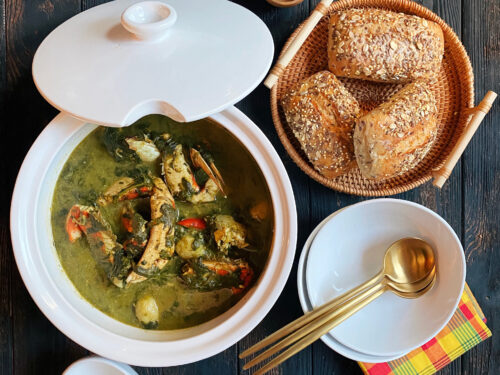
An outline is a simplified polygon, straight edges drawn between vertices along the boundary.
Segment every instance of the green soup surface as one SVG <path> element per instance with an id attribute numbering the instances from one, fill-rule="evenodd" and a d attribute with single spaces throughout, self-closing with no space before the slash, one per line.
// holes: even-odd
<path id="1" fill-rule="evenodd" d="M 150 115 L 123 129 L 96 128 L 71 153 L 58 178 L 53 197 L 51 216 L 54 243 L 61 263 L 67 275 L 83 298 L 109 316 L 132 326 L 167 330 L 189 327 L 210 320 L 233 306 L 255 282 L 264 267 L 273 238 L 274 216 L 270 194 L 263 176 L 256 162 L 244 146 L 222 126 L 210 120 L 181 124 L 159 115 Z M 175 185 L 162 174 L 167 159 L 171 161 L 176 145 L 181 145 L 184 160 L 195 181 L 182 180 L 181 192 L 174 194 L 171 187 Z M 213 165 L 220 174 L 224 193 L 217 189 L 212 200 L 192 204 L 203 191 L 208 192 L 209 175 L 190 158 L 190 149 L 198 150 L 209 166 Z M 152 219 L 155 189 L 152 180 L 160 178 L 174 195 L 175 203 L 171 206 L 163 202 L 158 218 Z M 102 203 L 107 190 L 116 181 L 123 178 L 141 182 L 144 193 L 137 197 L 129 190 L 116 195 Z M 143 231 L 145 248 L 129 246 L 140 235 L 123 220 L 126 210 L 144 222 Z M 140 141 L 139 146 L 149 146 L 161 154 L 154 160 L 143 160 L 142 155 L 129 145 L 130 140 Z M 145 252 L 149 250 L 156 262 L 146 272 L 140 267 L 147 263 Z M 152 318 L 140 310 L 153 300 Z M 154 247 L 152 241 L 154 227 L 162 234 Z M 68 224 L 74 229 L 76 237 L 71 242 L 68 233 Z M 75 205 L 80 206 L 79 215 L 68 214 Z M 133 271 L 141 281 L 128 282 Z M 109 236 L 113 241 L 109 247 L 102 236 Z M 242 234 L 243 238 L 229 237 Z"/>

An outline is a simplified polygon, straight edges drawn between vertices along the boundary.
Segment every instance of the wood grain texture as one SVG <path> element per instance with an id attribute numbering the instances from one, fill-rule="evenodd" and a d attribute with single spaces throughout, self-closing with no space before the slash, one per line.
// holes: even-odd
<path id="1" fill-rule="evenodd" d="M 5 120 L 2 124 L 2 147 L 0 147 L 0 159 L 8 161 L 2 171 L 6 179 L 0 199 L 2 210 L 2 233 L 7 230 L 7 222 L 9 203 L 16 174 L 25 155 L 38 134 L 57 112 L 38 94 L 31 77 L 31 65 L 34 52 L 45 36 L 63 21 L 80 11 L 80 1 L 32 1 L 8 0 L 1 3 L 5 5 L 6 43 L 6 93 L 2 97 L 5 102 Z M 18 273 L 11 255 L 10 241 L 2 241 L 1 246 L 2 257 L 10 258 L 10 270 L 11 284 L 10 298 L 12 317 L 12 372 L 23 374 L 35 373 L 42 368 L 48 373 L 60 373 L 66 366 L 79 357 L 86 355 L 87 351 L 75 344 L 56 329 L 40 312 L 31 299 Z"/>
<path id="2" fill-rule="evenodd" d="M 440 191 L 428 183 L 417 189 L 395 196 L 395 198 L 405 199 L 419 203 L 435 211 L 447 220 L 460 237 L 461 233 L 461 226 L 462 192 L 461 175 L 460 171 L 451 177 L 444 188 Z M 315 198 L 311 203 L 311 209 L 314 213 L 311 218 L 314 226 L 326 216 L 337 209 L 366 199 L 364 198 L 351 196 L 331 191 L 316 183 L 311 183 L 311 196 Z M 313 346 L 314 374 L 343 374 L 345 370 L 351 373 L 362 373 L 358 368 L 348 367 L 354 363 L 332 352 L 322 343 L 318 342 Z M 461 30 L 461 0 L 438 1 L 427 0 L 418 2 L 434 11 L 456 30 Z M 461 374 L 461 363 L 459 359 L 443 370 L 441 374 Z M 318 1 L 311 0 L 314 4 Z"/>
<path id="3" fill-rule="evenodd" d="M 162 368 L 148 368 L 134 367 L 139 374 L 150 375 L 165 375 L 169 374 L 184 375 L 190 375 L 194 374 L 207 375 L 217 374 L 226 375 L 238 374 L 238 360 L 236 352 L 236 344 L 223 352 L 217 355 L 201 361 L 182 366 Z"/>
<path id="4" fill-rule="evenodd" d="M 3 285 L 0 289 L 0 375 L 7 375 L 13 373 L 13 315 L 11 293 L 11 269 L 13 262 L 11 254 L 8 250 L 10 246 L 10 239 L 8 229 L 8 221 L 0 217 L 0 285 Z"/>
<path id="5" fill-rule="evenodd" d="M 108 2 L 112 0 L 83 0 L 81 1 L 81 5 L 82 11 L 83 11 L 95 6 Z"/>
<path id="6" fill-rule="evenodd" d="M 397 197 L 419 203 L 433 210 L 443 217 L 452 227 L 460 238 L 463 238 L 462 223 L 463 195 L 461 166 L 459 162 L 456 167 L 453 174 L 441 190 L 437 189 L 428 182 L 420 188 L 403 194 Z M 447 22 L 455 31 L 460 38 L 461 32 L 462 9 L 460 0 L 450 0 L 448 1 L 432 0 L 417 1 L 432 10 Z M 462 373 L 462 365 L 460 357 L 439 372 L 440 375 L 453 375 Z"/>
<path id="7" fill-rule="evenodd" d="M 468 267 L 467 280 L 488 320 L 488 324 L 494 333 L 492 338 L 475 348 L 462 359 L 463 371 L 468 374 L 496 374 L 500 368 L 500 337 L 495 332 L 500 325 L 500 239 L 499 226 L 500 216 L 499 212 L 500 202 L 500 151 L 499 147 L 500 137 L 500 106 L 498 100 L 480 127 L 463 155 L 464 207 L 464 245 Z M 493 0 L 464 0 L 463 17 L 463 42 L 470 55 L 475 74 L 476 104 L 488 90 L 500 91 L 500 37 L 499 33 L 500 15 L 500 2 Z"/>
<path id="8" fill-rule="evenodd" d="M 0 375 L 7 375 L 13 373 L 13 325 L 12 312 L 11 289 L 11 270 L 13 263 L 12 253 L 8 250 L 10 245 L 8 213 L 9 202 L 7 198 L 0 198 L 0 302 Z M 7 106 L 6 100 L 7 88 L 6 47 L 6 27 L 5 6 L 4 2 L 0 1 L 0 109 L 0 113 L 5 113 Z M 0 190 L 5 193 L 9 191 L 9 179 L 3 177 L 0 181 Z M 0 157 L 0 170 L 5 171 L 9 161 L 4 157 Z M 0 126 L 0 139 L 5 139 L 5 125 Z"/>
<path id="9" fill-rule="evenodd" d="M 73 361 L 89 353 L 65 337 L 41 314 L 24 287 L 16 268 L 9 239 L 8 218 L 12 188 L 22 160 L 35 138 L 57 112 L 37 94 L 31 76 L 31 63 L 34 52 L 45 36 L 58 25 L 78 12 L 109 0 L 0 0 L 0 108 L 3 120 L 0 126 L 0 167 L 4 178 L 0 179 L 0 295 L 0 375 L 14 373 L 24 374 L 37 373 L 59 373 Z M 463 158 L 442 190 L 435 189 L 430 183 L 396 197 L 417 202 L 435 211 L 447 220 L 464 243 L 468 264 L 467 280 L 488 318 L 488 324 L 493 331 L 500 325 L 500 236 L 499 232 L 500 166 L 500 106 L 498 102 L 479 129 Z M 265 319 L 248 335 L 237 344 L 216 356 L 189 365 L 159 369 L 135 368 L 141 374 L 251 374 L 240 369 L 243 363 L 236 357 L 239 353 L 301 314 L 296 285 L 297 261 L 307 236 L 318 223 L 335 210 L 365 199 L 335 192 L 309 179 L 288 157 L 277 136 L 270 116 L 269 91 L 261 85 L 238 105 L 261 129 L 276 149 L 292 181 L 298 213 L 298 243 L 294 266 L 282 295 Z M 449 23 L 462 39 L 471 57 L 476 76 L 476 96 L 480 99 L 488 89 L 500 91 L 500 3 L 496 0 L 419 0 Z M 271 372 L 275 374 L 361 374 L 357 364 L 333 352 L 321 342 L 317 342 Z M 277 55 L 291 33 L 309 14 L 319 0 L 306 0 L 294 8 L 276 9 L 263 0 L 237 2 L 257 14 L 272 31 Z M 500 339 L 495 335 L 443 369 L 439 375 L 477 374 L 497 374 L 500 367 Z"/>
<path id="10" fill-rule="evenodd" d="M 283 325 L 299 317 L 302 313 L 297 294 L 296 279 L 298 258 L 303 245 L 310 231 L 309 194 L 309 186 L 310 182 L 307 176 L 302 173 L 285 151 L 279 140 L 273 126 L 270 112 L 269 97 L 269 90 L 261 84 L 256 90 L 236 106 L 242 110 L 256 123 L 270 140 L 280 156 L 292 182 L 298 213 L 298 236 L 297 249 L 294 264 L 289 278 L 282 294 L 273 308 L 260 325 L 239 343 L 240 352 L 244 350 L 278 329 Z M 296 27 L 306 18 L 310 11 L 309 5 L 307 1 L 295 7 L 286 9 L 278 9 L 263 1 L 236 1 L 260 16 L 272 32 L 276 50 L 274 60 L 276 60 L 278 54 L 285 42 Z M 290 374 L 295 373 L 310 374 L 312 370 L 311 355 L 311 347 L 303 351 L 272 371 L 273 374 Z M 240 368 L 245 361 L 240 361 Z"/>

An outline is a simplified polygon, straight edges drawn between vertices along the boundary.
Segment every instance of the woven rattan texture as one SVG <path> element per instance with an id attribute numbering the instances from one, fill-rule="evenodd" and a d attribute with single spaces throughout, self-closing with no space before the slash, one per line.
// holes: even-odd
<path id="1" fill-rule="evenodd" d="M 364 196 L 381 196 L 397 194 L 414 188 L 431 179 L 433 171 L 440 168 L 467 124 L 474 101 L 474 91 L 473 72 L 468 55 L 454 31 L 438 16 L 423 6 L 407 0 L 342 0 L 333 3 L 327 16 L 323 17 L 286 68 L 271 91 L 271 107 L 273 120 L 280 139 L 290 156 L 303 171 L 315 180 L 328 187 L 346 193 Z M 380 182 L 376 182 L 363 178 L 357 168 L 346 174 L 333 179 L 325 178 L 314 169 L 301 149 L 291 130 L 288 126 L 280 104 L 281 97 L 296 83 L 318 71 L 327 69 L 327 47 L 329 14 L 351 8 L 378 8 L 416 15 L 438 23 L 444 32 L 445 49 L 442 67 L 437 80 L 429 85 L 437 98 L 439 117 L 439 133 L 436 141 L 426 158 L 412 170 L 400 176 Z M 400 84 L 376 83 L 353 79 L 340 78 L 348 90 L 356 97 L 364 111 L 369 111 L 387 99 L 404 86 Z M 299 27 L 285 44 L 284 51 L 298 32 Z"/>

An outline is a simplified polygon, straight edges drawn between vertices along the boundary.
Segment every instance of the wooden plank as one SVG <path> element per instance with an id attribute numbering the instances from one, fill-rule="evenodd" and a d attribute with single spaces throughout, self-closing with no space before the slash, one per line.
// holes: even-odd
<path id="1" fill-rule="evenodd" d="M 53 374 L 60 373 L 73 362 L 87 355 L 87 351 L 69 339 L 54 327 L 35 305 L 21 281 L 17 269 L 13 269 L 13 284 L 12 295 L 14 330 L 14 353 L 13 363 L 14 373 L 25 374 L 35 374 L 42 369 L 47 373 Z"/>
<path id="2" fill-rule="evenodd" d="M 10 241 L 7 220 L 2 219 L 0 223 L 0 285 L 3 285 L 0 289 L 0 374 L 5 375 L 12 374 L 13 370 L 13 329 L 11 295 L 11 277 L 10 268 L 13 262 L 10 250 Z M 2 218 L 7 217 L 2 215 Z"/>
<path id="3" fill-rule="evenodd" d="M 298 242 L 294 265 L 287 283 L 283 292 L 275 305 L 259 326 L 238 343 L 240 352 L 267 336 L 285 324 L 299 317 L 302 313 L 298 299 L 296 286 L 297 264 L 301 249 L 310 231 L 309 218 L 309 179 L 295 164 L 287 154 L 277 136 L 271 117 L 269 101 L 269 90 L 261 84 L 257 89 L 236 106 L 242 110 L 255 122 L 270 140 L 278 152 L 292 182 L 298 213 Z M 309 13 L 309 6 L 307 1 L 293 8 L 276 8 L 263 1 L 250 1 L 236 1 L 257 14 L 266 24 L 272 32 L 275 45 L 275 60 L 289 36 L 298 25 Z M 274 370 L 274 374 L 284 374 L 293 373 L 308 374 L 311 370 L 311 349 L 307 348 Z M 245 361 L 240 361 L 241 367 Z"/>
<path id="4" fill-rule="evenodd" d="M 419 203 L 433 210 L 445 218 L 460 236 L 462 227 L 461 211 L 462 207 L 462 192 L 460 166 L 458 166 L 456 171 L 441 191 L 437 190 L 429 183 L 411 191 L 393 197 Z M 311 188 L 311 197 L 313 197 L 311 204 L 313 226 L 332 212 L 339 208 L 364 200 L 365 198 L 349 196 L 329 191 L 318 184 L 312 183 Z M 322 343 L 318 342 L 314 344 L 313 354 L 314 374 L 349 373 L 362 373 L 355 363 L 346 359 L 334 353 Z M 461 7 L 460 0 L 446 1 L 423 0 L 418 2 L 434 11 L 456 30 L 461 31 Z M 460 361 L 456 361 L 442 370 L 442 374 L 460 374 Z M 313 4 L 318 0 L 311 0 Z"/>
<path id="5" fill-rule="evenodd" d="M 31 75 L 31 66 L 33 54 L 44 37 L 59 24 L 77 12 L 80 7 L 79 1 L 35 1 L 7 0 L 5 4 L 6 16 L 6 65 L 7 89 L 2 138 L 3 142 L 1 160 L 10 160 L 3 172 L 7 178 L 8 186 L 3 195 L 9 199 L 18 170 L 23 159 L 38 133 L 57 112 L 36 92 Z M 16 269 L 15 263 L 11 260 L 10 267 L 12 274 L 12 290 L 11 294 L 13 331 L 13 371 L 17 373 L 35 373 L 41 369 L 48 373 L 59 373 L 74 360 L 86 354 L 87 352 L 62 335 L 40 312 L 29 296 Z M 2 241 L 2 253 L 6 252 L 11 253 L 10 244 Z M 2 201 L 3 208 L 2 213 L 6 213 L 8 206 Z M 16 146 L 11 146 L 14 141 Z"/>
<path id="6" fill-rule="evenodd" d="M 452 227 L 460 238 L 463 239 L 463 220 L 462 213 L 463 205 L 462 176 L 461 165 L 457 164 L 454 172 L 441 191 L 432 186 L 430 182 L 418 189 L 401 195 L 401 198 L 414 201 L 432 209 L 444 218 Z M 424 0 L 419 2 L 433 11 L 446 21 L 455 31 L 460 38 L 461 33 L 461 1 L 457 0 L 444 2 L 442 1 Z M 453 362 L 440 371 L 440 375 L 451 374 L 462 374 L 461 358 Z"/>
<path id="7" fill-rule="evenodd" d="M 308 235 L 323 219 L 339 209 L 353 204 L 366 199 L 366 198 L 340 193 L 332 190 L 310 179 L 310 211 L 311 221 Z M 312 346 L 312 353 L 313 359 L 312 368 L 314 374 L 342 374 L 346 373 L 353 374 L 362 373 L 357 363 L 334 352 L 321 341 L 317 341 Z M 317 0 L 309 0 L 309 5 L 311 12 L 319 1 Z"/>
<path id="8" fill-rule="evenodd" d="M 468 260 L 468 281 L 485 311 L 493 330 L 498 319 L 499 294 L 498 257 L 499 240 L 498 227 L 498 203 L 500 183 L 498 169 L 500 133 L 493 125 L 500 120 L 498 102 L 467 150 L 462 165 L 458 166 L 442 191 L 437 191 L 429 184 L 397 197 L 418 202 L 436 211 L 448 221 L 464 241 Z M 62 21 L 78 11 L 101 3 L 106 0 L 29 1 L 8 0 L 0 2 L 2 21 L 0 32 L 0 81 L 1 105 L 6 123 L 15 123 L 16 127 L 0 126 L 2 145 L 0 149 L 0 162 L 6 177 L 2 182 L 3 192 L 8 192 L 0 197 L 0 217 L 7 218 L 13 182 L 24 155 L 38 133 L 56 112 L 36 92 L 31 79 L 30 68 L 33 52 L 45 35 Z M 63 368 L 86 352 L 61 334 L 42 316 L 29 297 L 15 268 L 8 239 L 8 224 L 3 218 L 0 224 L 0 282 L 3 287 L 0 293 L 0 345 L 1 355 L 0 374 L 34 372 L 43 366 L 51 372 L 60 372 Z M 462 13 L 460 1 L 442 1 L 424 0 L 420 2 L 442 16 L 455 30 L 460 31 L 462 18 L 464 43 L 471 55 L 476 74 L 476 93 L 479 97 L 488 89 L 499 91 L 500 42 L 497 31 L 500 10 L 496 0 L 464 0 Z M 299 216 L 299 242 L 296 261 L 305 239 L 316 224 L 331 212 L 361 199 L 331 191 L 312 181 L 296 167 L 286 154 L 277 137 L 270 116 L 267 90 L 261 86 L 238 105 L 258 124 L 277 149 L 293 182 Z M 296 264 L 283 294 L 264 322 L 237 345 L 214 357 L 192 365 L 163 369 L 137 369 L 141 373 L 236 373 L 241 365 L 236 358 L 236 354 L 301 314 L 296 293 Z M 323 344 L 319 342 L 278 369 L 275 373 L 359 373 L 357 365 L 333 353 Z M 311 0 L 291 9 L 275 9 L 263 1 L 241 3 L 262 17 L 272 30 L 278 52 L 289 35 L 306 16 L 317 1 Z M 498 341 L 495 336 L 444 369 L 440 374 L 494 374 L 499 367 Z M 16 139 L 16 148 L 5 147 L 10 139 Z M 30 111 L 24 110 L 28 102 Z M 12 281 L 12 297 L 9 287 Z"/>
<path id="9" fill-rule="evenodd" d="M 500 151 L 498 145 L 500 141 L 500 106 L 498 100 L 472 140 L 463 156 L 464 190 L 465 199 L 464 214 L 464 229 L 465 233 L 464 244 L 468 266 L 467 280 L 487 318 L 489 327 L 495 332 L 500 321 L 500 275 L 498 271 L 500 264 L 499 253 L 500 249 L 499 216 L 500 186 Z M 463 41 L 470 56 L 475 75 L 475 84 L 476 104 L 488 90 L 500 91 L 500 38 L 497 27 L 500 23 L 500 4 L 494 0 L 470 0 L 463 2 Z M 500 367 L 500 337 L 494 334 L 492 338 L 479 345 L 463 357 L 462 365 L 466 374 L 497 374 Z"/>
<path id="10" fill-rule="evenodd" d="M 11 269 L 13 262 L 13 258 L 10 249 L 10 241 L 8 225 L 8 215 L 10 203 L 10 194 L 3 194 L 0 198 L 0 284 L 2 287 L 0 289 L 0 375 L 7 375 L 13 373 L 13 326 L 11 296 Z M 5 113 L 7 106 L 6 100 L 7 86 L 6 55 L 6 37 L 5 0 L 0 0 L 0 16 L 1 20 L 0 27 L 0 109 L 1 113 Z M 4 151 L 0 150 L 0 170 L 5 171 L 8 164 L 8 159 Z M 8 192 L 10 183 L 7 178 L 2 178 L 0 184 L 2 192 Z M 5 139 L 5 123 L 0 128 L 0 139 Z"/>
<path id="11" fill-rule="evenodd" d="M 201 361 L 186 365 L 180 366 L 161 368 L 148 368 L 134 367 L 139 374 L 150 375 L 161 375 L 159 374 L 167 375 L 171 374 L 182 375 L 190 375 L 194 374 L 199 375 L 210 375 L 214 374 L 221 375 L 233 375 L 238 373 L 238 360 L 236 352 L 236 344 L 217 355 Z"/>
<path id="12" fill-rule="evenodd" d="M 112 0 L 81 0 L 81 10 L 83 11 L 98 5 L 111 1 Z"/>
<path id="13" fill-rule="evenodd" d="M 443 217 L 452 227 L 460 238 L 463 238 L 462 223 L 463 218 L 461 214 L 463 207 L 462 176 L 461 167 L 458 163 L 453 174 L 441 190 L 437 189 L 429 182 L 422 186 L 409 192 L 399 195 L 398 198 L 409 200 L 419 203 L 431 209 Z M 423 0 L 418 2 L 432 10 L 447 22 L 455 31 L 460 37 L 461 31 L 461 0 L 444 1 Z M 462 374 L 461 360 L 459 359 L 453 362 L 440 371 L 440 375 L 451 374 Z"/>
<path id="14" fill-rule="evenodd" d="M 463 196 L 462 171 L 460 161 L 455 168 L 453 175 L 440 191 L 436 189 L 428 182 L 427 186 L 436 192 L 436 212 L 444 218 L 451 226 L 455 231 L 460 239 L 463 240 Z M 462 8 L 460 0 L 448 1 L 447 2 L 427 0 L 421 3 L 431 9 L 438 15 L 445 20 L 447 24 L 451 26 L 457 35 L 461 38 L 462 28 Z M 451 374 L 462 374 L 462 360 L 459 358 L 448 365 L 439 372 L 440 375 Z"/>

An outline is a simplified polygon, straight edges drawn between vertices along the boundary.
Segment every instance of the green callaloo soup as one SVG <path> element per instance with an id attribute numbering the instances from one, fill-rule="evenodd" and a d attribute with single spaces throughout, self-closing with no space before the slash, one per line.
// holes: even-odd
<path id="1" fill-rule="evenodd" d="M 258 165 L 242 144 L 220 125 L 207 119 L 182 125 L 161 115 L 150 115 L 127 128 L 117 129 L 100 127 L 88 135 L 74 150 L 66 162 L 58 178 L 53 198 L 51 215 L 54 243 L 64 270 L 82 297 L 104 313 L 129 325 L 151 329 L 178 329 L 200 324 L 217 316 L 235 304 L 257 279 L 264 266 L 272 242 L 274 219 L 270 194 Z"/>

